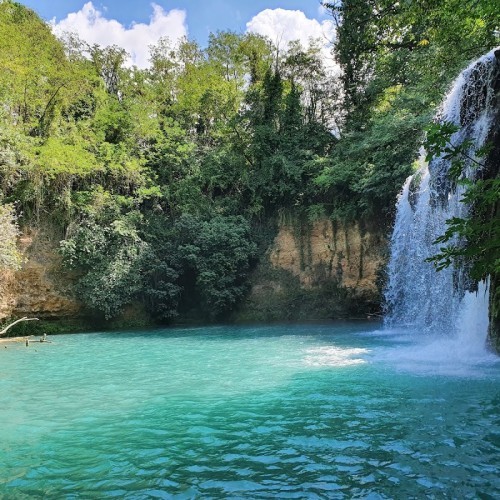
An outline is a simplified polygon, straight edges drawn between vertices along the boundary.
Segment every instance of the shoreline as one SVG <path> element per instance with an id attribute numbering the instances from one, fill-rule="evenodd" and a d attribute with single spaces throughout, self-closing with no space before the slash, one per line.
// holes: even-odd
<path id="1" fill-rule="evenodd" d="M 10 337 L 0 338 L 0 345 L 5 345 L 21 343 L 25 343 L 27 338 L 31 341 L 32 337 L 35 337 L 32 335 L 28 335 L 30 336 L 14 337 Z"/>

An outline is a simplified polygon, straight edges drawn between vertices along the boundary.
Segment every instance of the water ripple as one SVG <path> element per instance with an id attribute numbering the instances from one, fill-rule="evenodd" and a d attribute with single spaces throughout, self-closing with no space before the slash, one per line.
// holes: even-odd
<path id="1" fill-rule="evenodd" d="M 500 407 L 499 376 L 490 365 L 487 377 L 468 379 L 406 373 L 371 354 L 385 348 L 386 341 L 338 329 L 306 326 L 243 330 L 224 328 L 187 332 L 182 330 L 142 334 L 62 336 L 47 349 L 12 349 L 0 353 L 0 497 L 10 498 L 222 498 L 486 498 L 499 496 Z"/>

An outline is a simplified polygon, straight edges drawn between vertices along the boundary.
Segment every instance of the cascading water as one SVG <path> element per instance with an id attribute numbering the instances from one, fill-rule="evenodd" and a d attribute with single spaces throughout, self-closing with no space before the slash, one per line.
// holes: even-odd
<path id="1" fill-rule="evenodd" d="M 443 333 L 448 336 L 474 336 L 467 343 L 471 342 L 483 349 L 487 333 L 488 319 L 487 284 L 481 282 L 473 292 L 474 285 L 467 278 L 467 270 L 450 267 L 438 273 L 425 259 L 438 253 L 439 247 L 433 243 L 447 228 L 446 221 L 454 217 L 465 218 L 469 208 L 461 201 L 465 187 L 453 182 L 448 175 L 451 164 L 450 160 L 440 157 L 427 164 L 422 159 L 420 170 L 406 181 L 397 204 L 397 214 L 391 242 L 391 256 L 388 270 L 389 280 L 385 295 L 386 303 L 385 325 L 391 327 L 401 327 L 420 332 Z M 498 134 L 494 129 L 498 124 L 498 92 L 500 72 L 500 49 L 495 49 L 472 64 L 461 73 L 447 97 L 437 118 L 442 122 L 450 122 L 461 128 L 450 137 L 452 144 L 457 145 L 471 140 L 469 155 L 473 156 L 475 151 Z M 473 180 L 484 174 L 473 159 L 465 163 L 464 175 Z"/>

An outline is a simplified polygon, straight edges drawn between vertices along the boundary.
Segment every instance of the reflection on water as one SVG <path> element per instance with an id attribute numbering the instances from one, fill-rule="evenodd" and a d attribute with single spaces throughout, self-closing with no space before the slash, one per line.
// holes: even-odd
<path id="1" fill-rule="evenodd" d="M 338 367 L 362 364 L 366 362 L 366 360 L 357 356 L 367 354 L 370 350 L 363 348 L 344 348 L 329 346 L 321 346 L 323 347 L 312 348 L 306 351 L 306 356 L 304 361 L 307 366 L 326 367 Z"/>

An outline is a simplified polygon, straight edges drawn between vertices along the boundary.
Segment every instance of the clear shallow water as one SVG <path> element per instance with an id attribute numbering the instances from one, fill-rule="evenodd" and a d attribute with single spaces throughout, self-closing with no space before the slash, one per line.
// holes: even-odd
<path id="1" fill-rule="evenodd" d="M 145 332 L 57 336 L 52 344 L 11 347 L 0 351 L 0 498 L 50 497 L 189 498 L 498 498 L 500 494 L 500 366 L 498 360 L 479 349 L 468 350 L 452 342 L 420 337 L 419 345 L 403 332 L 377 330 L 378 324 L 345 324 L 256 327 L 213 327 Z"/>

